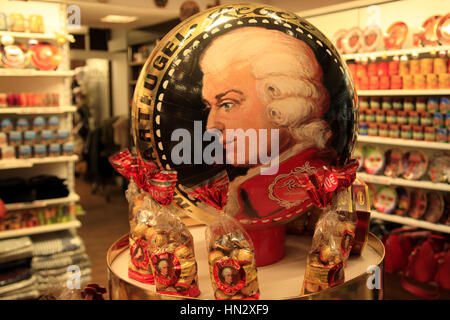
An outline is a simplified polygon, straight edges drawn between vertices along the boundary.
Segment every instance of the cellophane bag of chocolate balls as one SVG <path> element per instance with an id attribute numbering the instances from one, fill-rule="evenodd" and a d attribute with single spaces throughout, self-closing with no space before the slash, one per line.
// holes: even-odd
<path id="1" fill-rule="evenodd" d="M 154 214 L 153 201 L 151 201 L 150 194 L 139 190 L 139 189 L 135 182 L 131 179 L 127 190 L 126 195 L 129 205 L 129 219 L 130 229 L 129 238 L 130 258 L 128 272 L 129 277 L 134 279 L 143 283 L 154 284 L 154 279 L 149 261 L 148 242 L 148 237 L 150 233 L 151 225 Z"/>
<path id="2" fill-rule="evenodd" d="M 254 250 L 253 244 L 248 234 L 236 220 L 228 215 L 222 214 L 213 222 L 208 225 L 205 233 L 208 252 L 209 271 L 216 300 L 228 300 L 232 299 L 241 300 L 257 300 L 260 296 Z"/>
<path id="3" fill-rule="evenodd" d="M 357 221 L 357 217 L 352 208 L 352 200 L 350 190 L 345 189 L 335 196 L 331 205 L 324 209 L 317 222 L 310 251 L 307 258 L 307 263 L 302 290 L 301 294 L 306 294 L 315 293 L 340 284 L 344 283 L 345 279 L 344 268 L 350 253 L 355 235 L 355 230 Z"/>
<path id="4" fill-rule="evenodd" d="M 195 256 L 193 238 L 191 233 L 182 221 L 178 218 L 173 210 L 170 206 L 161 206 L 155 202 L 156 213 L 153 217 L 152 226 L 146 233 L 146 238 L 151 266 L 155 281 L 156 287 L 156 291 L 160 293 L 190 297 L 196 297 L 201 294 L 198 285 L 197 264 Z"/>

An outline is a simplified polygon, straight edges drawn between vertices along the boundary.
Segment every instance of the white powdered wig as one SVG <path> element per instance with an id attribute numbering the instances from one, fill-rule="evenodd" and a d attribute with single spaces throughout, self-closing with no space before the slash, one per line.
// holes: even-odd
<path id="1" fill-rule="evenodd" d="M 200 57 L 200 67 L 204 74 L 212 73 L 219 75 L 231 65 L 245 63 L 250 64 L 253 75 L 256 79 L 258 96 L 267 106 L 267 115 L 276 126 L 287 128 L 298 144 L 305 148 L 313 146 L 323 150 L 332 134 L 327 122 L 322 119 L 329 106 L 329 94 L 322 82 L 323 73 L 312 50 L 305 42 L 288 35 L 280 31 L 256 27 L 243 27 L 229 32 L 213 40 Z"/>

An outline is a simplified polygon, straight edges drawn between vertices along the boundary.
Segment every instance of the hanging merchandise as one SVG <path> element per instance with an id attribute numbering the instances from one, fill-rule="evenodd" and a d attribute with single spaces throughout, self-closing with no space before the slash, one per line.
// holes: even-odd
<path id="1" fill-rule="evenodd" d="M 31 61 L 33 66 L 40 70 L 55 70 L 59 65 L 62 59 L 62 56 L 59 50 L 55 45 L 48 43 L 41 43 L 30 45 Z"/>
<path id="2" fill-rule="evenodd" d="M 408 33 L 408 26 L 403 22 L 394 22 L 386 31 L 386 35 L 384 39 L 385 48 L 388 50 L 401 49 L 406 40 Z"/>

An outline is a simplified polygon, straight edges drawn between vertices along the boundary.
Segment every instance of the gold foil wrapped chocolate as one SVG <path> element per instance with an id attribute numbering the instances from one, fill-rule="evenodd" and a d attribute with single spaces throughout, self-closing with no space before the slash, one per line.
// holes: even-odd
<path id="1" fill-rule="evenodd" d="M 194 250 L 193 237 L 187 228 L 179 218 L 166 207 L 161 207 L 158 213 L 155 217 L 151 236 L 148 240 L 150 259 L 150 263 L 155 280 L 156 288 L 157 292 L 176 295 L 192 297 L 197 297 L 200 293 L 198 286 L 197 265 Z"/>
<path id="2" fill-rule="evenodd" d="M 257 271 L 253 246 L 250 238 L 246 232 L 234 218 L 224 215 L 218 217 L 217 220 L 209 225 L 206 232 L 206 238 L 208 245 L 208 258 L 210 274 L 216 300 L 231 300 L 259 299 L 259 286 L 257 276 Z"/>
<path id="3" fill-rule="evenodd" d="M 344 283 L 345 279 L 344 268 L 347 260 L 350 253 L 354 238 L 357 219 L 356 215 L 353 211 L 351 193 L 350 188 L 338 193 L 333 200 L 333 203 L 323 211 L 316 225 L 311 249 L 308 255 L 306 268 L 302 290 L 302 294 L 314 293 Z"/>

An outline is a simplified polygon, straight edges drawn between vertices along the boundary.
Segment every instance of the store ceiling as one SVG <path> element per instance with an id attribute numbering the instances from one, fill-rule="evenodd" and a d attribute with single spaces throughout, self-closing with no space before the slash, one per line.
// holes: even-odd
<path id="1" fill-rule="evenodd" d="M 155 3 L 155 0 L 44 0 L 51 2 L 62 2 L 70 5 L 74 4 L 80 6 L 81 16 L 81 24 L 86 26 L 100 28 L 116 28 L 135 29 L 150 26 L 178 18 L 180 5 L 185 1 L 181 0 L 167 0 L 167 5 L 163 8 L 158 8 Z M 291 11 L 298 12 L 354 1 L 344 0 L 324 0 L 306 1 L 284 0 L 257 0 L 253 2 L 268 4 Z M 107 15 L 116 15 L 135 16 L 138 20 L 125 24 L 118 24 L 101 22 L 100 19 Z M 201 9 L 206 9 L 207 5 L 216 3 L 214 0 L 196 0 Z M 220 3 L 224 4 L 236 2 L 244 2 L 239 0 L 221 0 Z"/>

